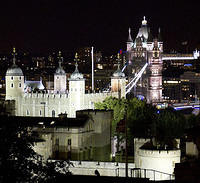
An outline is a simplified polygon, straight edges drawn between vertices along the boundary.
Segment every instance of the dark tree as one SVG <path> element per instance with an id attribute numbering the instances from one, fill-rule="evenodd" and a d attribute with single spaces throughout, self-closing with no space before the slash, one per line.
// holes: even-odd
<path id="1" fill-rule="evenodd" d="M 178 139 L 183 137 L 184 135 L 185 130 L 187 126 L 186 120 L 183 114 L 172 109 L 166 109 L 162 111 L 157 116 L 157 120 L 155 120 L 155 138 L 160 147 L 160 148 L 164 148 L 166 146 L 170 148 L 175 148 L 174 139 L 178 138 Z"/>
<path id="2" fill-rule="evenodd" d="M 49 180 L 53 180 L 61 174 L 56 171 L 56 167 L 61 167 L 62 163 L 54 162 L 50 163 L 46 163 L 42 161 L 42 157 L 34 152 L 33 147 L 35 140 L 35 133 L 34 136 L 30 127 L 26 127 L 25 123 L 17 120 L 13 117 L 0 116 L 0 144 L 1 148 L 0 155 L 0 182 L 48 182 Z M 18 119 L 20 118 L 15 118 Z"/>

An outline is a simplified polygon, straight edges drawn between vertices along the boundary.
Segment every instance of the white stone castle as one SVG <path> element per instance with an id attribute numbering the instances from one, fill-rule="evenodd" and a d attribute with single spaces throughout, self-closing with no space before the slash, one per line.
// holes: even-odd
<path id="1" fill-rule="evenodd" d="M 15 116 L 26 116 L 57 117 L 59 114 L 64 113 L 69 117 L 76 117 L 76 111 L 79 110 L 90 109 L 94 109 L 94 103 L 103 101 L 105 98 L 110 96 L 118 98 L 121 97 L 125 97 L 125 91 L 126 79 L 124 73 L 122 73 L 119 67 L 114 73 L 111 79 L 111 91 L 104 93 L 85 93 L 85 80 L 83 76 L 78 69 L 78 57 L 76 53 L 75 60 L 75 70 L 68 79 L 69 84 L 69 88 L 67 91 L 67 82 L 66 73 L 62 66 L 63 59 L 59 51 L 59 65 L 55 72 L 54 77 L 54 90 L 45 92 L 33 92 L 29 87 L 31 88 L 31 85 L 37 84 L 40 89 L 45 89 L 41 81 L 25 81 L 23 71 L 16 64 L 16 52 L 14 47 L 13 52 L 13 63 L 11 67 L 7 69 L 6 76 L 6 100 L 15 100 Z"/>

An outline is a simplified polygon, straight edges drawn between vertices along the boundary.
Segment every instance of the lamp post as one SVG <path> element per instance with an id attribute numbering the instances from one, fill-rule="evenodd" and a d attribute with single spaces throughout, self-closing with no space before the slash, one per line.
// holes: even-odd
<path id="1" fill-rule="evenodd" d="M 94 47 L 92 47 L 91 50 L 92 64 L 92 94 L 94 91 L 94 58 L 93 51 Z"/>
<path id="2" fill-rule="evenodd" d="M 128 103 L 126 101 L 125 103 L 125 177 L 128 177 L 128 155 L 127 142 L 128 144 L 127 137 L 127 109 L 128 105 L 127 107 Z"/>
<path id="3" fill-rule="evenodd" d="M 44 106 L 44 118 L 45 116 L 45 106 L 46 102 L 42 102 L 39 104 L 43 104 Z"/>

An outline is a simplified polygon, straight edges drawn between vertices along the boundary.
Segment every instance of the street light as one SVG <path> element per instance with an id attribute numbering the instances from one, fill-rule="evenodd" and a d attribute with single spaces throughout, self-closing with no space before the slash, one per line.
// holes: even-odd
<path id="1" fill-rule="evenodd" d="M 125 118 L 124 116 L 125 120 L 125 177 L 128 177 L 128 155 L 127 142 L 128 144 L 127 135 L 127 112 L 128 104 L 129 103 L 125 102 Z"/>

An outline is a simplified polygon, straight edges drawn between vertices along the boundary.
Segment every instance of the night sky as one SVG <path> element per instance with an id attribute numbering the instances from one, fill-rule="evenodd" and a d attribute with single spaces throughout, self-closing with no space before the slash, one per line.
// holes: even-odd
<path id="1" fill-rule="evenodd" d="M 199 7 L 190 1 L 182 3 L 168 0 L 166 1 L 142 1 L 140 3 L 134 0 L 130 1 L 108 0 L 107 1 L 101 0 L 102 1 L 95 0 L 91 1 L 87 0 L 76 1 L 66 0 L 65 1 L 59 0 L 52 1 L 48 0 L 37 0 L 33 1 L 29 0 L 8 1 L 0 4 L 0 53 L 9 52 L 14 45 L 20 50 L 37 53 L 55 51 L 59 50 L 66 51 L 73 51 L 80 47 L 87 46 L 95 46 L 96 49 L 101 50 L 105 53 L 111 53 L 116 52 L 120 49 L 125 49 L 128 35 L 128 27 L 132 27 L 132 36 L 135 37 L 141 24 L 143 17 L 145 15 L 152 32 L 156 37 L 159 27 L 161 28 L 162 36 L 165 44 L 163 48 L 167 51 L 184 49 L 181 43 L 188 40 L 188 47 L 192 50 L 199 46 L 200 42 L 200 18 Z"/>

